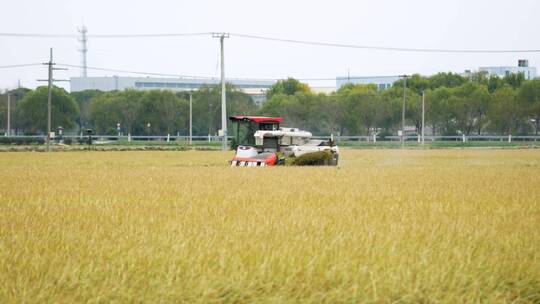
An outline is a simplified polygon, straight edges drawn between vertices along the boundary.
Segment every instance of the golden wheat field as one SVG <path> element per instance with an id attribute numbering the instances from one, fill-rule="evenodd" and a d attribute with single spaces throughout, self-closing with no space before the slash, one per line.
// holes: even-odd
<path id="1" fill-rule="evenodd" d="M 228 168 L 227 161 L 233 153 L 191 151 L 187 152 L 114 152 L 0 153 L 0 303 L 130 303 L 134 302 L 171 303 L 185 302 L 282 303 L 286 302 L 331 303 L 540 303 L 540 150 L 344 150 L 339 167 Z"/>

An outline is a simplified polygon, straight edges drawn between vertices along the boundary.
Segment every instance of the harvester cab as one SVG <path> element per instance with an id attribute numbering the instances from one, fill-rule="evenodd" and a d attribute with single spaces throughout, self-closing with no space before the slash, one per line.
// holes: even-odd
<path id="1" fill-rule="evenodd" d="M 308 153 L 320 152 L 324 151 L 331 156 L 328 160 L 323 163 L 326 165 L 337 165 L 339 153 L 338 147 L 331 141 L 315 140 L 311 139 L 312 135 L 310 132 L 300 130 L 296 128 L 281 128 L 279 123 L 283 122 L 283 118 L 277 117 L 247 116 L 232 116 L 229 118 L 233 123 L 233 131 L 234 137 L 232 146 L 236 150 L 236 154 L 231 162 L 231 166 L 272 166 L 284 163 L 284 158 L 289 157 L 298 157 Z"/>

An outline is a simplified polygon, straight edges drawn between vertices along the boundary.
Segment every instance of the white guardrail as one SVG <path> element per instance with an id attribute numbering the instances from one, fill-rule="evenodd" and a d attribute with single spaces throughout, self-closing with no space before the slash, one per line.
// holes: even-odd
<path id="1" fill-rule="evenodd" d="M 509 142 L 516 141 L 540 141 L 540 135 L 472 135 L 468 136 L 464 135 L 454 136 L 439 136 L 425 136 L 424 139 L 426 142 L 433 141 L 459 141 L 463 142 L 472 141 L 505 141 Z M 92 135 L 92 140 L 103 141 L 164 141 L 168 142 L 173 141 L 189 141 L 189 136 L 185 135 L 119 135 Z M 401 136 L 379 136 L 373 135 L 371 136 L 313 136 L 314 139 L 318 139 L 327 140 L 332 139 L 336 141 L 363 141 L 367 142 L 388 141 L 401 141 Z M 197 141 L 218 142 L 223 137 L 207 135 L 208 136 L 192 136 L 192 141 Z M 13 135 L 11 136 L 4 136 L 4 138 L 16 138 L 39 139 L 45 139 L 45 135 Z M 79 139 L 86 140 L 88 135 L 71 135 L 62 135 L 63 140 L 69 138 L 75 140 Z M 403 140 L 410 141 L 415 141 L 420 142 L 422 138 L 418 135 L 406 135 Z M 58 140 L 57 136 L 52 140 Z M 234 137 L 230 136 L 227 138 L 231 139 Z"/>

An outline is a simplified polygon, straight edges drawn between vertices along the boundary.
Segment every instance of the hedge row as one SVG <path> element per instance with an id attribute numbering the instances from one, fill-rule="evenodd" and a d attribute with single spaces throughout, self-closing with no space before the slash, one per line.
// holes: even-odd
<path id="1" fill-rule="evenodd" d="M 0 137 L 0 144 L 22 145 L 29 145 L 36 144 L 40 145 L 45 143 L 45 139 L 41 137 Z"/>

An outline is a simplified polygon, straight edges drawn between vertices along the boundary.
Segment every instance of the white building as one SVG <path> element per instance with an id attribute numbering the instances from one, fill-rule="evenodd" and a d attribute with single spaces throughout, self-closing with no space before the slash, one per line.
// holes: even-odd
<path id="1" fill-rule="evenodd" d="M 518 66 L 502 66 L 484 67 L 480 67 L 479 70 L 481 72 L 487 72 L 489 76 L 493 76 L 504 77 L 508 75 L 513 74 L 523 73 L 524 77 L 528 80 L 532 79 L 536 77 L 536 67 L 529 67 L 528 60 L 521 59 L 523 60 L 518 60 Z"/>
<path id="2" fill-rule="evenodd" d="M 203 78 L 164 78 L 142 77 L 130 77 L 115 76 L 111 77 L 74 77 L 70 79 L 70 91 L 74 92 L 93 89 L 103 91 L 113 91 L 117 90 L 122 91 L 127 89 L 146 90 L 156 89 L 161 90 L 183 91 L 196 90 L 206 85 L 213 85 L 220 84 L 220 79 L 214 78 L 205 79 Z M 225 82 L 232 84 L 240 90 L 251 96 L 256 103 L 262 103 L 266 98 L 266 91 L 276 82 L 272 80 L 253 80 L 229 79 Z"/>
<path id="3" fill-rule="evenodd" d="M 344 85 L 349 83 L 356 84 L 376 84 L 379 90 L 385 90 L 391 87 L 395 81 L 402 79 L 398 76 L 337 76 L 336 79 L 336 85 L 337 89 Z"/>

